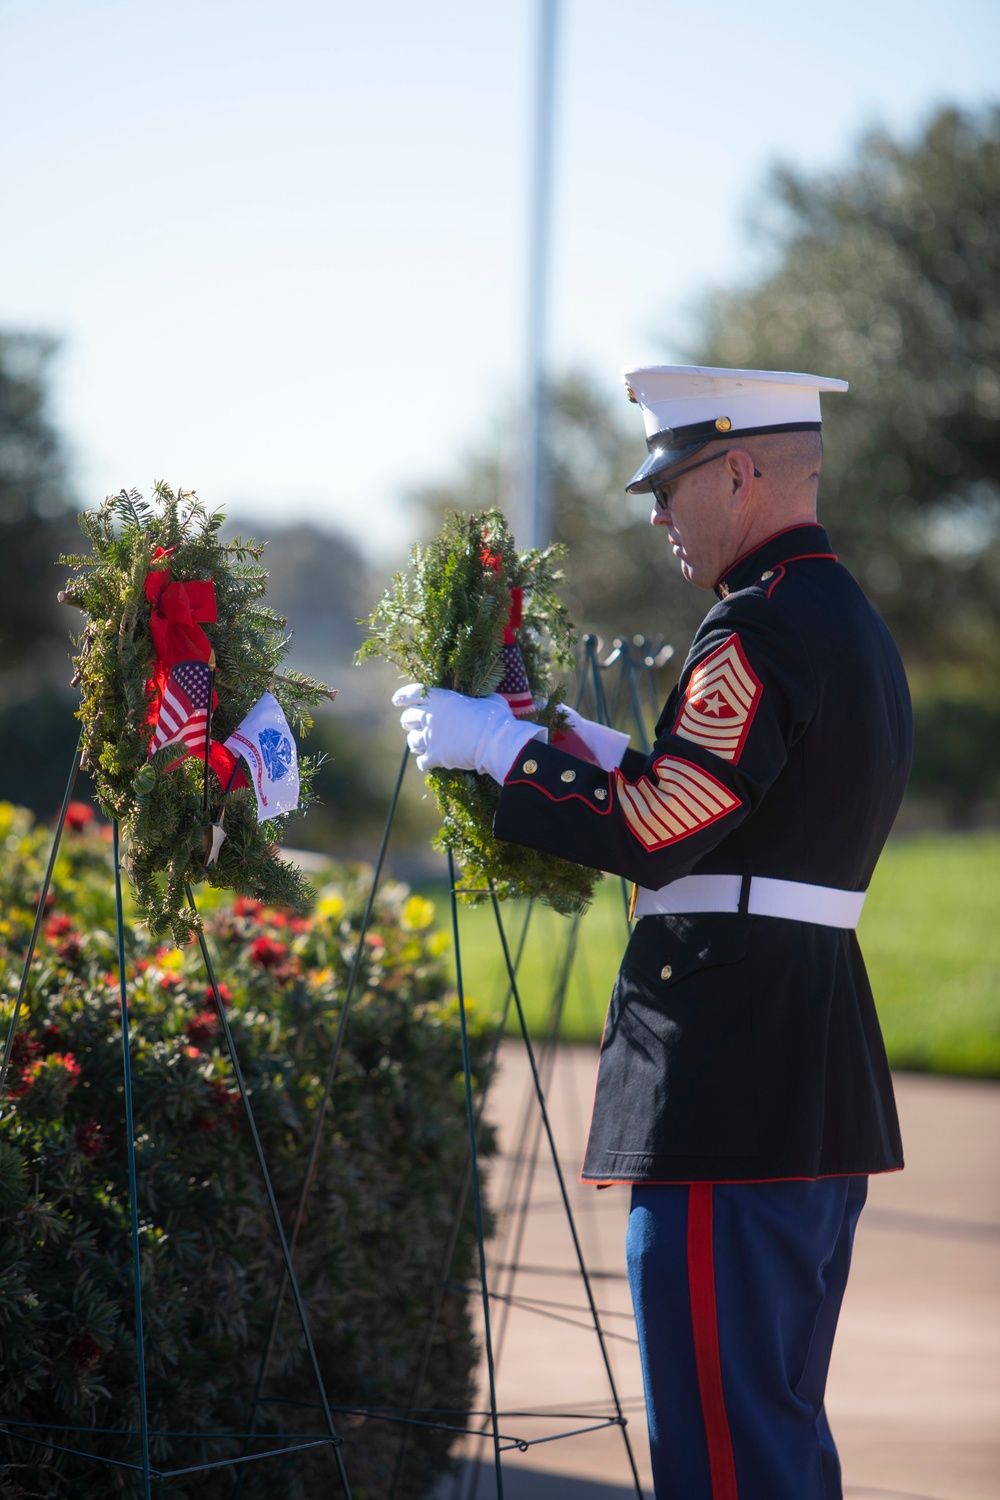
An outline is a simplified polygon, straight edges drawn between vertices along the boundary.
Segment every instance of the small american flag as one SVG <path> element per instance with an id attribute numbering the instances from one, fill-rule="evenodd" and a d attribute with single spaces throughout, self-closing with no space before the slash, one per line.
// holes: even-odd
<path id="1" fill-rule="evenodd" d="M 534 706 L 532 696 L 519 645 L 516 642 L 502 646 L 503 675 L 496 691 L 506 698 L 514 714 L 519 715 L 531 712 Z"/>
<path id="2" fill-rule="evenodd" d="M 149 751 L 150 758 L 167 745 L 183 744 L 188 752 L 204 753 L 208 716 L 210 689 L 210 668 L 206 662 L 194 660 L 177 663 L 170 669 Z"/>

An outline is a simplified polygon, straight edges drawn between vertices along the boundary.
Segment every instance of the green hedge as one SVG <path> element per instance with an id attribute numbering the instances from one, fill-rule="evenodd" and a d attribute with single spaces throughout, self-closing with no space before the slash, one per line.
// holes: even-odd
<path id="1" fill-rule="evenodd" d="M 112 879 L 106 837 L 81 814 L 64 839 L 0 1125 L 0 1418 L 66 1426 L 136 1428 L 138 1415 Z M 380 896 L 366 948 L 308 1214 L 296 1259 L 330 1399 L 342 1407 L 404 1407 L 409 1403 L 429 1308 L 438 1285 L 467 1150 L 458 1017 L 429 903 L 395 886 Z M 153 1463 L 164 1468 L 233 1456 L 240 1447 L 210 1434 L 243 1429 L 281 1267 L 276 1242 L 198 949 L 161 947 L 130 928 L 128 965 L 143 1261 L 146 1355 L 151 1428 L 206 1436 L 153 1440 Z M 286 1227 L 290 1220 L 358 928 L 367 877 L 356 871 L 323 890 L 312 915 L 301 919 L 242 900 L 211 910 L 205 923 Z M 5 1036 L 51 834 L 22 811 L 0 803 L 0 992 Z M 65 1496 L 81 1500 L 142 1493 L 133 1475 L 8 1441 L 4 1496 Z M 315 1392 L 290 1298 L 286 1299 L 269 1380 L 259 1423 L 263 1431 L 322 1431 Z M 446 1296 L 423 1402 L 460 1410 L 468 1406 L 476 1351 L 462 1291 Z M 345 1413 L 337 1419 L 357 1500 L 386 1494 L 402 1429 Z M 332 1492 L 329 1449 L 249 1466 L 242 1495 L 293 1497 Z M 415 1429 L 400 1496 L 422 1496 L 447 1462 L 448 1435 Z M 162 1497 L 231 1495 L 234 1471 L 228 1468 L 157 1485 Z M 54 1439 L 88 1451 L 135 1462 L 136 1440 L 55 1431 Z M 449 1276 L 461 1284 L 474 1276 L 475 1240 L 467 1210 Z M 488 1066 L 488 1037 L 472 1036 L 480 1084 Z"/>

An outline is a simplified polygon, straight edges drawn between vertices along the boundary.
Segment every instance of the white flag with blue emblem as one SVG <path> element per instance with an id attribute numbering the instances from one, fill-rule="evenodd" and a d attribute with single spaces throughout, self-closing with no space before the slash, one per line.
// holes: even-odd
<path id="1" fill-rule="evenodd" d="M 280 704 L 270 692 L 266 692 L 225 742 L 227 748 L 244 759 L 249 767 L 258 807 L 258 821 L 264 821 L 298 807 L 299 779 L 295 741 Z"/>

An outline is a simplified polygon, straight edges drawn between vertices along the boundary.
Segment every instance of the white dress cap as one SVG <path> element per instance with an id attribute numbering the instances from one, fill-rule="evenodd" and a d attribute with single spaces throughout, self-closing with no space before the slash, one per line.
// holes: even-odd
<path id="1" fill-rule="evenodd" d="M 712 441 L 730 436 L 817 429 L 821 426 L 820 392 L 846 392 L 847 381 L 802 373 L 687 366 L 643 366 L 623 371 L 627 394 L 642 410 L 650 455 L 626 487 L 631 494 L 652 490 L 652 480 Z"/>

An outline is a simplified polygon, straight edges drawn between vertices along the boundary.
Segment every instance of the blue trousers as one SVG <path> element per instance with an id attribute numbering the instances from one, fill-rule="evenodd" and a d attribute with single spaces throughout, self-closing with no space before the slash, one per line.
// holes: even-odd
<path id="1" fill-rule="evenodd" d="M 840 1464 L 823 1408 L 826 1377 L 850 1263 L 854 1232 L 867 1192 L 867 1177 L 840 1177 L 806 1183 L 634 1185 L 627 1235 L 627 1262 L 641 1353 L 656 1500 L 842 1500 Z"/>

